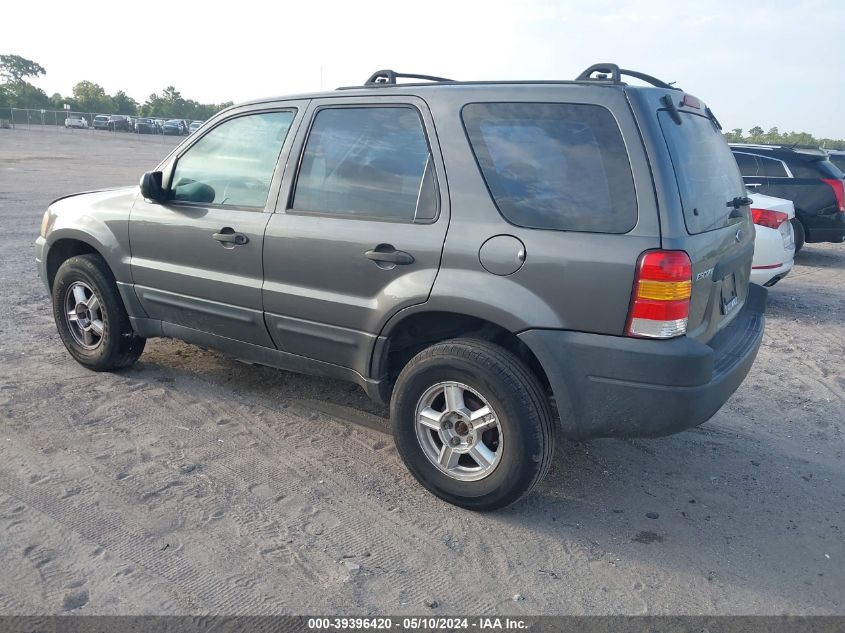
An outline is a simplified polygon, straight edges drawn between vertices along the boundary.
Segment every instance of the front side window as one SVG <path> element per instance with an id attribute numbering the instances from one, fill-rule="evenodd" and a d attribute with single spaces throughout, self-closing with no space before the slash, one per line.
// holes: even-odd
<path id="1" fill-rule="evenodd" d="M 292 206 L 295 211 L 364 216 L 396 221 L 432 219 L 436 216 L 437 198 L 433 167 L 421 119 L 415 109 L 405 106 L 386 107 L 342 107 L 321 109 L 316 115 L 305 146 L 297 179 Z"/>
<path id="2" fill-rule="evenodd" d="M 512 224 L 531 228 L 608 233 L 626 233 L 637 223 L 637 204 L 631 168 L 620 130 L 612 114 L 604 107 L 593 105 L 554 103 L 474 103 L 463 107 L 462 116 L 469 140 L 487 186 L 502 215 Z"/>
<path id="3" fill-rule="evenodd" d="M 294 117 L 293 111 L 259 113 L 241 116 L 224 122 L 209 131 L 182 155 L 176 164 L 172 180 L 172 196 L 175 201 L 263 208 L 267 199 L 273 175 L 280 152 Z"/>

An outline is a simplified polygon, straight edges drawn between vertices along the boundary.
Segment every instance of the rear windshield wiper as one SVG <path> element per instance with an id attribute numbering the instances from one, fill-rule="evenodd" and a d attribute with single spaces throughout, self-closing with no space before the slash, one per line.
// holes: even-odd
<path id="1" fill-rule="evenodd" d="M 753 200 L 745 196 L 738 196 L 727 202 L 726 206 L 736 209 L 741 208 L 739 207 L 750 205 Z"/>

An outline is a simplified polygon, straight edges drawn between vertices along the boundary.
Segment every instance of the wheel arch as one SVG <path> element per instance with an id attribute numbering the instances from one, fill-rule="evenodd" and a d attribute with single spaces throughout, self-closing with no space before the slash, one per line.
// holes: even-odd
<path id="1" fill-rule="evenodd" d="M 106 259 L 98 247 L 87 241 L 74 237 L 61 237 L 50 243 L 45 260 L 48 287 L 52 290 L 57 271 L 64 262 L 72 257 L 85 254 L 94 254 Z"/>
<path id="2" fill-rule="evenodd" d="M 430 345 L 455 338 L 475 338 L 494 343 L 513 353 L 523 361 L 540 381 L 547 393 L 551 395 L 549 379 L 539 360 L 530 348 L 505 326 L 490 319 L 457 311 L 435 310 L 402 311 L 389 321 L 376 341 L 371 362 L 371 375 L 382 380 L 382 400 L 388 403 L 397 376 L 412 357 Z"/>

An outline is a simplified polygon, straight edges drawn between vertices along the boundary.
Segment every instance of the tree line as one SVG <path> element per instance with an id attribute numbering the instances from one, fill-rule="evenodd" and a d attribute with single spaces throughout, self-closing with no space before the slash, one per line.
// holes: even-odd
<path id="1" fill-rule="evenodd" d="M 744 130 L 740 128 L 735 128 L 724 134 L 729 143 L 744 143 L 790 145 L 810 145 L 822 147 L 828 149 L 845 150 L 845 140 L 840 139 L 818 138 L 807 132 L 780 132 L 776 126 L 765 132 L 761 126 L 755 126 L 748 130 L 748 134 L 743 134 Z"/>
<path id="2" fill-rule="evenodd" d="M 26 81 L 46 74 L 46 70 L 36 62 L 17 55 L 0 55 L 0 107 L 63 110 L 66 103 L 75 112 L 114 114 L 161 118 L 181 118 L 195 120 L 205 120 L 226 107 L 232 105 L 232 101 L 216 104 L 203 104 L 191 99 L 185 99 L 175 87 L 169 85 L 160 94 L 152 93 L 145 102 L 140 104 L 121 89 L 111 96 L 98 84 L 84 79 L 73 86 L 71 96 L 55 93 L 50 97 L 41 89 Z"/>

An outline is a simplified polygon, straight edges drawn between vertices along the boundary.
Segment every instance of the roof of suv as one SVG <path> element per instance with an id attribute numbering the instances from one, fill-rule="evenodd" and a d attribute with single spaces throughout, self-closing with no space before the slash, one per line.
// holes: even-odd
<path id="1" fill-rule="evenodd" d="M 776 153 L 782 156 L 809 157 L 813 159 L 827 158 L 827 152 L 819 147 L 812 145 L 776 145 L 762 144 L 740 143 L 730 143 L 731 149 L 742 149 L 767 152 Z"/>
<path id="2" fill-rule="evenodd" d="M 589 67 L 573 80 L 503 80 L 459 81 L 436 76 L 399 72 L 391 70 L 379 70 L 372 74 L 362 85 L 338 87 L 338 91 L 349 91 L 358 94 L 372 94 L 376 91 L 396 89 L 429 90 L 439 90 L 457 87 L 509 85 L 570 85 L 601 86 L 617 88 L 642 88 L 638 86 L 630 86 L 621 79 L 626 76 L 641 80 L 651 87 L 681 91 L 679 87 L 638 71 L 621 68 L 614 63 L 599 63 Z M 338 95 L 335 90 L 257 99 L 236 105 L 252 105 L 293 98 L 316 98 Z M 410 79 L 415 81 L 399 83 L 397 79 Z"/>

